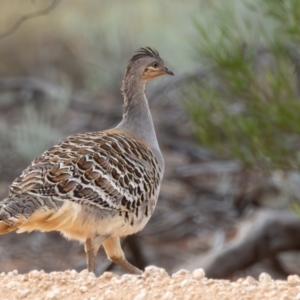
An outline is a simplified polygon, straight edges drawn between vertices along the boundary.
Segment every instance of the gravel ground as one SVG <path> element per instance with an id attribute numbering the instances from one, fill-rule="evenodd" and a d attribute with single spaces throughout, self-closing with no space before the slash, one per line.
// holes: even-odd
<path id="1" fill-rule="evenodd" d="M 27 274 L 21 275 L 16 271 L 0 274 L 0 294 L 1 300 L 9 299 L 58 299 L 73 300 L 128 299 L 133 300 L 160 299 L 165 300 L 184 299 L 193 299 L 197 300 L 214 299 L 227 300 L 231 299 L 248 300 L 274 299 L 279 300 L 300 299 L 300 278 L 296 275 L 289 276 L 286 281 L 274 280 L 266 273 L 261 274 L 258 281 L 251 277 L 235 281 L 206 279 L 203 269 L 197 269 L 191 273 L 185 270 L 175 273 L 170 277 L 165 270 L 151 266 L 147 268 L 142 276 L 126 275 L 121 276 L 106 272 L 98 278 L 85 270 L 80 273 L 75 271 L 55 272 L 48 274 L 42 271 L 33 271 Z"/>

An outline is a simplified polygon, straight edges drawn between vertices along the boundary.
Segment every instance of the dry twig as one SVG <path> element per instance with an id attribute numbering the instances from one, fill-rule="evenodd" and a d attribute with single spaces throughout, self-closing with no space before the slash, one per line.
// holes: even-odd
<path id="1" fill-rule="evenodd" d="M 46 8 L 33 13 L 27 14 L 23 16 L 8 30 L 0 35 L 0 40 L 12 34 L 26 21 L 30 19 L 35 18 L 39 16 L 45 15 L 52 11 L 58 4 L 61 1 L 59 0 L 53 0 L 53 2 Z"/>

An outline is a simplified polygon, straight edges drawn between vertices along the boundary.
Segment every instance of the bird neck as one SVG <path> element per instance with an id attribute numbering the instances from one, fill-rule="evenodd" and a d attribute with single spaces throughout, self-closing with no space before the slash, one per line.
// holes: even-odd
<path id="1" fill-rule="evenodd" d="M 137 77 L 127 74 L 123 81 L 122 89 L 122 93 L 124 97 L 123 116 L 121 123 L 117 127 L 123 130 L 129 131 L 137 137 L 145 140 L 152 146 L 158 148 L 158 144 L 152 118 L 149 107 L 145 92 L 146 82 L 136 78 Z"/>

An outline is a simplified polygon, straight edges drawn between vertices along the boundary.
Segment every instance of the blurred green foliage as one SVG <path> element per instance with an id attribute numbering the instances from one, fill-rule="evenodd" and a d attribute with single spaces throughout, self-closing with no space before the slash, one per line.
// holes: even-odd
<path id="1" fill-rule="evenodd" d="M 212 4 L 205 18 L 195 19 L 194 25 L 197 30 L 198 35 L 193 44 L 200 67 L 206 71 L 206 76 L 201 80 L 193 80 L 184 87 L 184 103 L 186 110 L 190 117 L 195 132 L 201 143 L 226 156 L 230 156 L 242 160 L 247 167 L 260 167 L 266 170 L 300 168 L 300 97 L 299 93 L 300 39 L 300 0 L 261 0 L 249 1 L 229 0 Z"/>

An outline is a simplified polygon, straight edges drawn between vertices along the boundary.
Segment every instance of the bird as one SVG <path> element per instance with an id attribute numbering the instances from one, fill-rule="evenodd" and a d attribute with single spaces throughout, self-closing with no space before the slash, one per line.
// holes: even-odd
<path id="1" fill-rule="evenodd" d="M 72 135 L 61 141 L 35 159 L 11 184 L 8 197 L 0 201 L 0 235 L 15 231 L 19 233 L 35 231 L 47 232 L 52 231 L 58 231 L 68 239 L 77 240 L 84 244 L 88 272 L 95 272 L 95 259 L 101 244 L 109 260 L 117 264 L 131 274 L 142 274 L 142 270 L 128 262 L 121 247 L 120 238 L 136 233 L 143 229 L 153 213 L 159 194 L 164 171 L 164 160 L 158 142 L 145 90 L 149 80 L 165 74 L 174 75 L 168 68 L 156 49 L 149 47 L 143 47 L 136 51 L 128 63 L 122 83 L 121 91 L 124 99 L 122 119 L 116 127 L 101 131 L 90 132 Z"/>

